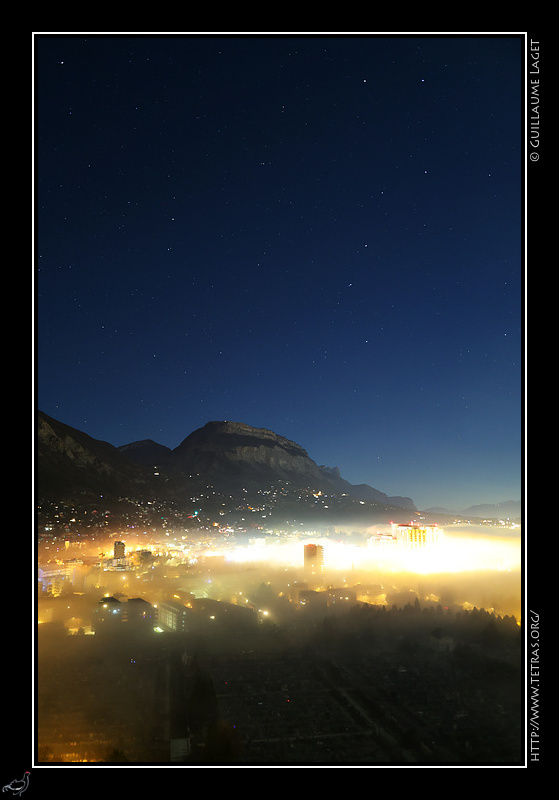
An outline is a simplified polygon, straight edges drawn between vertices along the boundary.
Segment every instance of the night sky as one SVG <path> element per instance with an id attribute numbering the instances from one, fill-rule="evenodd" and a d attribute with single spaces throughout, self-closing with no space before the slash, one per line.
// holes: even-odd
<path id="1" fill-rule="evenodd" d="M 523 135 L 524 43 L 523 36 L 173 35 L 84 35 L 34 36 L 37 408 L 63 422 L 117 446 L 148 437 L 172 448 L 209 420 L 228 419 L 270 429 L 299 443 L 319 465 L 338 466 L 347 480 L 413 499 L 419 508 L 442 506 L 454 509 L 521 498 L 522 432 Z"/>

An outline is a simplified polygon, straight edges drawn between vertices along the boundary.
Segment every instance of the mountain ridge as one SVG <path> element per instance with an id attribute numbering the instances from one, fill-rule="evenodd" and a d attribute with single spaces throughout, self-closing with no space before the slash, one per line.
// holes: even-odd
<path id="1" fill-rule="evenodd" d="M 473 505 L 463 509 L 455 510 L 442 507 L 436 507 L 423 509 L 427 513 L 435 513 L 459 515 L 466 517 L 472 516 L 478 518 L 489 518 L 494 519 L 499 518 L 520 519 L 522 510 L 522 500 L 507 500 L 497 503 L 486 503 Z"/>
<path id="2" fill-rule="evenodd" d="M 187 436 L 177 447 L 166 452 L 162 445 L 159 453 L 162 466 L 179 466 L 184 470 L 202 469 L 209 478 L 218 472 L 226 470 L 233 481 L 239 484 L 254 479 L 260 482 L 264 479 L 304 480 L 305 485 L 326 486 L 331 490 L 354 496 L 359 500 L 390 505 L 417 511 L 412 498 L 400 496 L 389 497 L 386 493 L 365 484 L 353 485 L 342 477 L 338 468 L 317 465 L 301 445 L 266 428 L 256 428 L 245 423 L 226 421 L 211 421 Z M 158 453 L 151 443 L 136 442 L 118 448 L 147 464 L 147 453 Z"/>
<path id="3" fill-rule="evenodd" d="M 175 448 L 169 448 L 150 439 L 145 439 L 118 446 L 96 439 L 39 411 L 37 418 L 37 483 L 39 497 L 51 500 L 94 501 L 101 495 L 106 501 L 124 497 L 147 498 L 156 497 L 184 505 L 188 498 L 199 496 L 210 484 L 218 494 L 231 497 L 250 490 L 254 495 L 271 484 L 348 496 L 355 501 L 407 513 L 417 511 L 411 498 L 389 497 L 385 493 L 364 484 L 354 487 L 342 478 L 338 469 L 317 465 L 301 445 L 269 430 L 231 421 L 212 421 L 188 434 Z"/>
<path id="4" fill-rule="evenodd" d="M 194 497 L 199 497 L 210 485 L 221 500 L 249 492 L 255 497 L 266 487 L 282 485 L 316 492 L 338 497 L 338 503 L 351 501 L 359 513 L 413 515 L 418 513 L 414 501 L 406 496 L 391 496 L 366 484 L 352 484 L 343 478 L 338 467 L 318 465 L 301 445 L 269 430 L 231 421 L 211 421 L 187 435 L 174 449 L 147 438 L 118 446 L 94 438 L 39 411 L 37 418 L 37 479 L 38 497 L 55 502 L 59 500 L 98 503 L 99 497 L 113 501 L 127 497 L 149 500 L 155 498 L 184 507 Z M 480 517 L 502 516 L 505 511 L 514 511 L 516 505 L 508 503 L 474 506 L 469 511 Z M 422 513 L 450 517 L 456 513 L 445 509 L 428 509 Z"/>

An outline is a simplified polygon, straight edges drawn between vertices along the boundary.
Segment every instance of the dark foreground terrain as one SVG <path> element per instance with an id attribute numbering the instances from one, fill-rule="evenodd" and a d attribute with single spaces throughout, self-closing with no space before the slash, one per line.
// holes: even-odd
<path id="1" fill-rule="evenodd" d="M 520 629 L 514 618 L 499 618 L 482 611 L 458 612 L 407 606 L 401 609 L 359 605 L 340 614 L 299 620 L 286 627 L 260 625 L 249 629 L 200 630 L 193 634 L 68 635 L 44 625 L 38 640 L 37 687 L 37 760 L 39 764 L 84 763 L 226 765 L 365 765 L 386 764 L 419 765 L 514 765 L 523 763 L 523 684 Z"/>

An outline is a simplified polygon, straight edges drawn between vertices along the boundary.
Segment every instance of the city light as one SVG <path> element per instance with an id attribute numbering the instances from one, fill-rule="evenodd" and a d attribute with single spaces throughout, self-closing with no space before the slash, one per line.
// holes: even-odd
<path id="1" fill-rule="evenodd" d="M 448 572 L 453 573 L 479 571 L 508 571 L 521 569 L 521 548 L 519 531 L 503 536 L 489 535 L 467 536 L 462 533 L 444 531 L 438 542 L 414 547 L 390 539 L 390 544 L 373 535 L 365 544 L 357 545 L 330 538 L 317 537 L 312 541 L 323 547 L 325 570 L 374 569 L 381 567 L 388 572 L 407 572 L 421 574 Z M 219 552 L 228 562 L 241 564 L 264 563 L 278 566 L 299 567 L 303 565 L 303 548 L 306 543 L 305 539 L 293 539 L 286 543 L 269 540 L 264 548 L 259 543 L 240 547 L 223 547 Z"/>
<path id="2" fill-rule="evenodd" d="M 182 531 L 159 534 L 119 534 L 116 565 L 112 537 L 100 548 L 98 542 L 48 542 L 39 548 L 39 592 L 38 617 L 41 633 L 60 621 L 69 641 L 86 643 L 104 650 L 104 641 L 114 648 L 114 634 L 127 655 L 127 675 L 116 662 L 115 693 L 122 694 L 121 681 L 139 681 L 139 690 L 148 665 L 163 664 L 175 636 L 185 636 L 183 663 L 188 667 L 198 632 L 214 647 L 229 646 L 250 660 L 259 634 L 277 647 L 287 634 L 300 636 L 307 630 L 328 648 L 332 635 L 349 636 L 357 620 L 363 619 L 363 632 L 359 634 L 359 647 L 380 631 L 381 616 L 375 617 L 368 628 L 368 614 L 403 612 L 402 621 L 420 604 L 421 615 L 409 619 L 426 626 L 424 648 L 445 654 L 456 644 L 438 613 L 474 614 L 480 609 L 492 618 L 509 616 L 514 629 L 520 624 L 521 531 L 518 527 L 454 525 L 443 528 L 385 524 L 350 532 L 341 530 L 235 531 L 213 527 L 202 535 L 185 537 Z M 52 748 L 65 763 L 102 759 L 107 738 L 102 731 L 72 746 L 80 737 L 69 727 L 68 744 L 59 743 L 57 728 L 40 730 L 39 745 Z M 171 691 L 171 672 L 164 668 L 151 691 Z M 291 692 L 280 700 L 290 709 L 299 707 L 299 694 Z M 133 720 L 141 706 L 131 698 L 127 714 Z M 148 658 L 143 660 L 136 638 L 140 633 Z M 279 719 L 276 706 L 272 706 L 271 719 Z M 126 562 L 126 572 L 111 568 Z M 288 685 L 287 674 L 277 684 Z M 82 691 L 78 680 L 75 691 Z"/>

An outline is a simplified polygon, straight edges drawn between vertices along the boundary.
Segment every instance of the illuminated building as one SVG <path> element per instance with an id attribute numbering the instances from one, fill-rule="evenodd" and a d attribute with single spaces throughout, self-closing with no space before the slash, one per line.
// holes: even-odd
<path id="1" fill-rule="evenodd" d="M 104 569 L 107 570 L 127 571 L 131 569 L 131 564 L 129 560 L 125 558 L 125 544 L 120 541 L 115 541 L 114 545 L 113 558 L 104 562 Z"/>
<path id="2" fill-rule="evenodd" d="M 125 544 L 120 541 L 114 541 L 114 559 L 120 559 L 125 557 Z"/>
<path id="3" fill-rule="evenodd" d="M 124 620 L 123 605 L 119 600 L 111 596 L 102 598 L 97 605 L 93 612 L 92 619 L 92 630 L 96 633 L 103 631 L 113 630 L 117 625 L 120 626 Z"/>
<path id="4" fill-rule="evenodd" d="M 150 603 L 141 598 L 131 598 L 127 600 L 125 612 L 127 623 L 143 627 L 153 627 L 157 618 L 156 611 Z"/>
<path id="5" fill-rule="evenodd" d="M 73 569 L 68 566 L 55 566 L 57 567 L 38 568 L 38 581 L 43 594 L 48 594 L 54 596 L 60 595 L 65 588 L 71 589 L 71 584 L 73 576 Z"/>
<path id="6" fill-rule="evenodd" d="M 381 532 L 377 532 L 368 538 L 367 543 L 367 547 L 384 548 L 392 548 L 396 545 L 397 541 L 396 535 L 393 533 Z"/>
<path id="7" fill-rule="evenodd" d="M 93 612 L 92 621 L 92 629 L 96 632 L 115 630 L 115 626 L 122 630 L 121 625 L 140 627 L 144 627 L 151 630 L 156 622 L 156 612 L 153 606 L 141 598 L 130 598 L 125 604 L 113 596 L 102 598 Z"/>
<path id="8" fill-rule="evenodd" d="M 392 523 L 392 530 L 394 536 L 395 534 L 398 543 L 408 547 L 421 547 L 438 544 L 442 535 L 443 531 L 436 526 L 432 526 L 413 524 L 398 524 Z"/>
<path id="9" fill-rule="evenodd" d="M 315 574 L 321 573 L 323 571 L 324 563 L 324 550 L 321 545 L 313 544 L 308 544 L 304 546 L 304 565 L 305 571 Z"/>
<path id="10" fill-rule="evenodd" d="M 192 610 L 181 604 L 169 601 L 158 604 L 158 624 L 163 630 L 185 632 L 189 629 L 192 616 Z"/>

